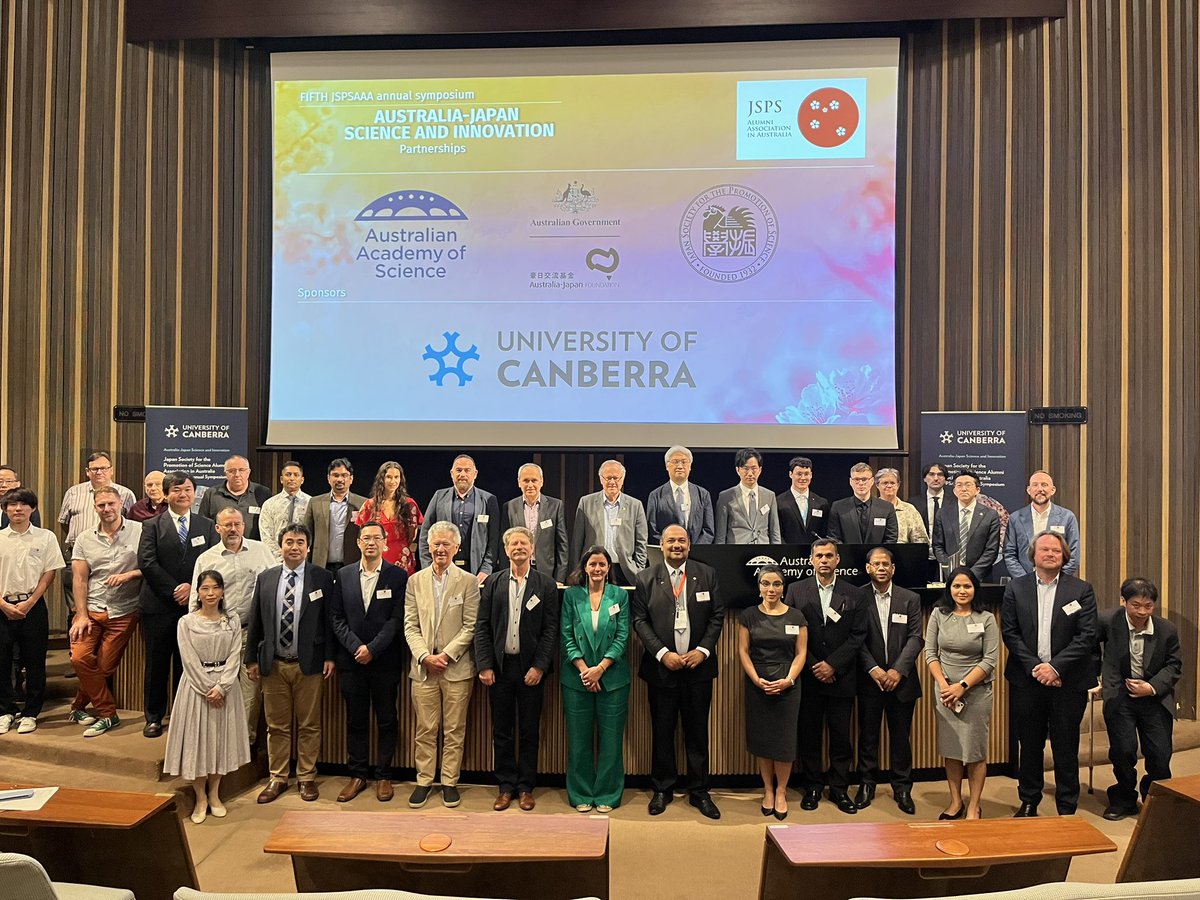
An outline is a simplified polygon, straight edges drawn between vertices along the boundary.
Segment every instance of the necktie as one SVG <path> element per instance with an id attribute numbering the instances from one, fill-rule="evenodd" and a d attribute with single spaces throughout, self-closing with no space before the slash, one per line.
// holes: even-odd
<path id="1" fill-rule="evenodd" d="M 285 647 L 291 647 L 294 641 L 295 598 L 296 574 L 293 570 L 288 576 L 283 602 L 283 607 L 281 620 L 280 643 Z"/>
<path id="2" fill-rule="evenodd" d="M 808 515 L 809 511 L 808 506 L 808 495 L 806 494 L 799 500 L 799 511 L 802 522 L 807 523 Z"/>
<path id="3" fill-rule="evenodd" d="M 287 523 L 290 525 L 295 523 L 295 516 L 298 499 L 298 497 L 292 496 L 289 502 L 289 510 Z"/>
<path id="4" fill-rule="evenodd" d="M 758 520 L 758 509 L 756 499 L 756 491 L 750 491 L 748 495 L 749 504 L 748 511 L 748 520 L 751 529 L 756 529 Z"/>
<path id="5" fill-rule="evenodd" d="M 865 543 L 867 539 L 868 525 L 868 504 L 862 501 L 856 501 L 858 515 L 860 535 L 860 541 Z"/>
<path id="6" fill-rule="evenodd" d="M 960 516 L 957 554 L 959 558 L 959 565 L 964 564 L 968 535 L 970 524 L 970 517 L 968 509 L 962 509 Z"/>
<path id="7" fill-rule="evenodd" d="M 677 486 L 675 489 L 675 497 L 680 521 L 686 528 L 687 522 L 687 510 L 684 504 L 683 488 Z"/>
<path id="8" fill-rule="evenodd" d="M 179 518 L 178 533 L 181 545 L 186 549 L 188 545 L 189 532 L 188 529 L 187 516 L 184 515 Z"/>

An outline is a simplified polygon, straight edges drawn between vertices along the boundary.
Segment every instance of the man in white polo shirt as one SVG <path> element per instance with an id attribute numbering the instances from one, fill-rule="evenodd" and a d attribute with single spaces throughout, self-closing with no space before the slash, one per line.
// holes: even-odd
<path id="1" fill-rule="evenodd" d="M 4 494 L 3 506 L 10 525 L 0 531 L 0 734 L 7 733 L 15 723 L 19 734 L 35 731 L 45 696 L 46 662 L 49 627 L 47 606 L 43 599 L 58 570 L 66 566 L 56 538 L 50 531 L 32 525 L 29 519 L 39 504 L 36 495 L 27 489 L 19 488 Z M 13 646 L 19 647 L 21 659 L 26 669 L 26 694 L 23 709 L 19 709 L 13 685 Z"/>

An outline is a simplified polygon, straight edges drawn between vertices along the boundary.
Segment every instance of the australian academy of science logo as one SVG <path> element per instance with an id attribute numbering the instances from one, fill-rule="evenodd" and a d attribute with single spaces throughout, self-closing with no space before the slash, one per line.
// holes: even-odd
<path id="1" fill-rule="evenodd" d="M 443 280 L 450 275 L 455 265 L 466 257 L 468 250 L 463 227 L 469 218 L 457 204 L 440 195 L 426 190 L 402 190 L 386 194 L 365 205 L 354 220 L 367 226 L 354 257 L 355 262 L 371 266 L 372 275 L 380 279 L 416 282 Z"/>
<path id="2" fill-rule="evenodd" d="M 752 277 L 769 263 L 778 245 L 778 219 L 773 209 L 761 194 L 743 185 L 722 184 L 701 193 L 689 204 L 680 221 L 679 240 L 684 257 L 692 268 L 702 276 L 716 282 L 737 282 Z"/>
<path id="3" fill-rule="evenodd" d="M 435 350 L 430 342 L 426 344 L 422 359 L 435 362 L 437 369 L 427 377 L 439 387 L 445 387 L 447 376 L 454 376 L 456 385 L 463 387 L 474 378 L 466 370 L 467 362 L 480 360 L 477 344 L 473 344 L 464 350 L 458 346 L 459 332 L 443 332 L 444 344 L 440 350 Z M 455 360 L 453 366 L 446 363 L 451 357 Z"/>

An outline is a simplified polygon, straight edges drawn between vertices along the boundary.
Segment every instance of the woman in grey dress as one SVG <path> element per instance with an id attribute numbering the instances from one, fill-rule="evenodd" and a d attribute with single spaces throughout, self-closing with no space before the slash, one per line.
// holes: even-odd
<path id="1" fill-rule="evenodd" d="M 966 567 L 959 567 L 949 574 L 945 596 L 930 615 L 925 638 L 925 658 L 931 675 L 938 686 L 937 719 L 938 748 L 944 759 L 951 800 L 939 819 L 981 818 L 980 804 L 986 775 L 986 761 L 992 705 L 992 680 L 998 659 L 1000 636 L 995 617 L 981 607 L 977 599 L 980 584 L 974 573 Z M 969 781 L 970 793 L 969 803 L 964 802 L 962 787 L 964 767 Z"/>
<path id="2" fill-rule="evenodd" d="M 743 610 L 739 618 L 738 639 L 739 656 L 745 675 L 745 706 L 747 749 L 757 757 L 764 788 L 761 814 L 783 820 L 787 814 L 787 783 L 797 751 L 797 730 L 800 690 L 796 682 L 804 665 L 807 649 L 807 623 L 800 611 L 783 604 L 784 581 L 782 568 L 769 564 L 759 569 L 757 578 L 761 601 L 760 605 Z"/>
<path id="3" fill-rule="evenodd" d="M 195 805 L 191 818 L 197 825 L 204 821 L 209 810 L 217 817 L 224 817 L 227 811 L 219 799 L 220 777 L 250 761 L 247 727 L 238 681 L 241 659 L 241 627 L 237 616 L 225 611 L 223 576 L 215 570 L 200 572 L 197 582 L 198 603 L 189 614 L 182 617 L 177 625 L 177 638 L 184 669 L 173 702 L 164 766 L 166 774 L 181 775 L 193 781 Z"/>

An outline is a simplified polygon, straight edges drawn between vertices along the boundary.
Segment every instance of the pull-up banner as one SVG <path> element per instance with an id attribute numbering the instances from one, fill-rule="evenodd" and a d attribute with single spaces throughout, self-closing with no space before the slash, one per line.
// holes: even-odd
<path id="1" fill-rule="evenodd" d="M 1016 509 L 1028 502 L 1025 490 L 1026 481 L 1027 415 L 1025 411 L 922 411 L 921 416 L 921 440 L 922 468 L 934 462 L 942 463 L 952 475 L 963 468 L 973 471 L 979 478 L 982 494 L 1002 505 L 1006 513 Z M 951 490 L 953 486 L 950 482 L 946 490 Z M 1001 519 L 1007 522 L 1007 513 Z"/>
<path id="2" fill-rule="evenodd" d="M 214 407 L 146 406 L 145 454 L 147 471 L 157 469 L 165 472 L 180 470 L 190 474 L 197 486 L 213 486 L 225 483 L 224 464 L 229 455 L 247 455 L 248 437 L 248 412 L 246 408 Z"/>

